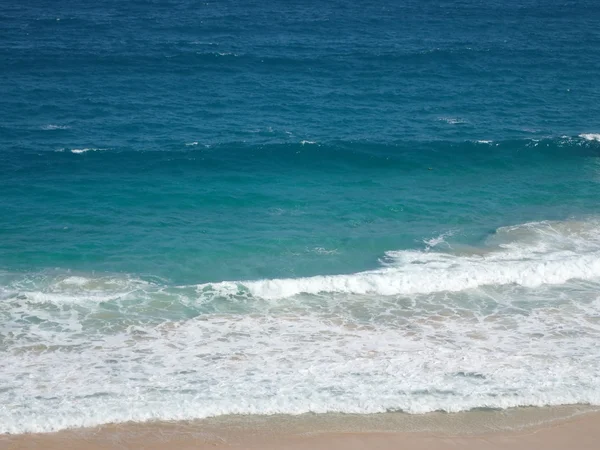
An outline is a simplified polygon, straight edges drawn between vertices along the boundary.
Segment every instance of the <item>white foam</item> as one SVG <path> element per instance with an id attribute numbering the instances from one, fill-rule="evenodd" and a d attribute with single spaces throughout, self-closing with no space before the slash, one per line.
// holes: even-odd
<path id="1" fill-rule="evenodd" d="M 591 133 L 587 134 L 581 134 L 578 136 L 589 141 L 599 141 L 600 143 L 600 134 L 596 134 Z"/>
<path id="2" fill-rule="evenodd" d="M 41 127 L 41 129 L 46 130 L 62 130 L 69 129 L 72 127 L 65 125 L 61 125 L 49 124 Z"/>
<path id="3" fill-rule="evenodd" d="M 236 57 L 240 56 L 238 54 L 231 52 L 214 52 L 210 53 L 202 52 L 201 53 L 200 51 L 195 53 L 202 56 L 207 56 L 222 57 L 227 56 Z"/>
<path id="4" fill-rule="evenodd" d="M 247 288 L 254 296 L 266 299 L 276 299 L 289 297 L 301 294 L 339 293 L 393 295 L 407 295 L 431 293 L 445 291 L 456 292 L 483 286 L 515 284 L 530 287 L 535 287 L 545 284 L 561 284 L 572 279 L 591 279 L 600 277 L 600 253 L 584 257 L 576 256 L 538 262 L 522 262 L 506 260 L 496 261 L 487 261 L 485 257 L 475 256 L 458 261 L 441 254 L 429 254 L 427 258 L 422 254 L 413 253 L 395 256 L 411 260 L 415 267 L 385 269 L 349 275 L 321 276 L 303 278 L 263 280 L 238 283 L 221 283 L 232 291 L 241 286 Z"/>
<path id="5" fill-rule="evenodd" d="M 437 246 L 443 243 L 446 243 L 446 239 L 454 234 L 454 230 L 451 230 L 429 239 L 424 239 L 423 242 L 427 246 L 426 249 L 429 250 L 429 249 Z"/>
<path id="6" fill-rule="evenodd" d="M 198 144 L 198 142 L 196 141 L 192 142 L 191 142 L 184 144 L 187 146 L 197 146 Z"/>
<path id="7" fill-rule="evenodd" d="M 226 282 L 198 286 L 201 290 L 208 286 L 229 292 L 246 290 L 256 297 L 273 300 L 304 294 L 339 293 L 349 294 L 400 295 L 426 294 L 446 291 L 455 292 L 487 286 L 518 285 L 532 288 L 546 284 L 552 285 L 561 284 L 573 279 L 590 280 L 600 278 L 600 233 L 597 222 L 581 224 L 570 222 L 562 224 L 539 222 L 512 227 L 500 228 L 496 234 L 497 246 L 476 254 L 456 254 L 427 251 L 391 251 L 386 253 L 386 266 L 380 269 L 351 274 L 235 282 Z M 443 242 L 450 234 L 446 233 L 426 242 L 430 248 Z"/>
<path id="8" fill-rule="evenodd" d="M 441 117 L 437 120 L 445 122 L 449 124 L 464 124 L 468 122 L 465 119 L 452 117 Z"/>
<path id="9" fill-rule="evenodd" d="M 312 249 L 312 252 L 317 253 L 315 254 L 328 255 L 337 254 L 339 250 L 335 249 L 327 249 L 323 247 L 316 247 Z"/>
<path id="10" fill-rule="evenodd" d="M 303 140 L 299 143 L 302 145 L 313 145 L 317 143 L 315 141 Z"/>
<path id="11" fill-rule="evenodd" d="M 140 295 L 151 285 L 143 280 L 127 277 L 114 277 L 110 276 L 104 277 L 62 276 L 52 277 L 43 275 L 35 280 L 27 279 L 12 283 L 6 290 L 25 300 L 30 304 L 45 303 L 56 305 L 75 305 L 96 304 L 118 299 L 123 299 L 133 293 Z"/>
<path id="12" fill-rule="evenodd" d="M 67 285 L 72 284 L 70 285 L 83 286 L 88 283 L 91 281 L 87 278 L 79 276 L 70 276 L 62 280 L 62 283 Z"/>
<path id="13" fill-rule="evenodd" d="M 384 266 L 377 270 L 346 275 L 174 287 L 123 276 L 97 276 L 71 273 L 29 275 L 0 273 L 1 289 L 0 315 L 3 319 L 0 353 L 0 405 L 11 405 L 0 409 L 0 433 L 37 432 L 112 422 L 190 419 L 226 414 L 296 414 L 308 412 L 372 413 L 399 410 L 417 414 L 438 410 L 452 412 L 483 407 L 500 408 L 585 403 L 600 405 L 600 355 L 596 349 L 600 334 L 600 229 L 596 221 L 533 223 L 500 228 L 485 244 L 469 253 L 445 253 L 438 251 L 396 251 L 387 253 Z M 438 246 L 449 238 L 447 234 L 433 239 Z"/>
<path id="14" fill-rule="evenodd" d="M 238 315 L 211 315 L 155 327 L 133 326 L 122 332 L 94 335 L 91 341 L 82 337 L 80 328 L 69 333 L 45 333 L 40 327 L 33 329 L 30 338 L 44 340 L 45 350 L 28 346 L 4 354 L 0 364 L 0 380 L 6 389 L 0 396 L 12 398 L 11 408 L 0 409 L 0 432 L 51 431 L 74 426 L 89 426 L 110 422 L 190 419 L 226 414 L 296 414 L 308 412 L 373 413 L 398 410 L 419 414 L 437 410 L 452 412 L 479 407 L 504 408 L 525 405 L 600 403 L 600 366 L 593 337 L 570 336 L 572 314 L 565 308 L 561 317 L 553 308 L 542 309 L 515 322 L 501 310 L 481 320 L 416 312 L 412 326 L 361 324 L 346 317 Z M 591 304 L 590 314 L 600 313 L 599 304 Z"/>
<path id="15" fill-rule="evenodd" d="M 77 154 L 81 154 L 92 151 L 103 151 L 107 149 L 97 148 L 82 148 L 80 149 L 71 149 L 71 153 Z"/>

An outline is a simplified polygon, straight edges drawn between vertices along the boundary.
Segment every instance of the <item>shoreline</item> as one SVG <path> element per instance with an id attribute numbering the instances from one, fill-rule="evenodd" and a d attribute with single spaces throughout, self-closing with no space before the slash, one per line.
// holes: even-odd
<path id="1" fill-rule="evenodd" d="M 429 449 L 434 450 L 457 449 L 477 450 L 494 449 L 595 449 L 600 441 L 600 409 L 587 406 L 573 406 L 538 408 L 516 408 L 508 410 L 480 410 L 461 413 L 434 413 L 422 415 L 410 415 L 402 413 L 388 413 L 368 415 L 326 414 L 305 414 L 298 416 L 225 416 L 189 421 L 109 424 L 91 428 L 77 428 L 48 433 L 8 434 L 0 435 L 0 450 L 41 449 L 57 450 L 76 449 L 94 450 L 107 449 L 142 449 L 155 450 L 171 448 L 186 449 L 295 449 L 399 449 Z"/>

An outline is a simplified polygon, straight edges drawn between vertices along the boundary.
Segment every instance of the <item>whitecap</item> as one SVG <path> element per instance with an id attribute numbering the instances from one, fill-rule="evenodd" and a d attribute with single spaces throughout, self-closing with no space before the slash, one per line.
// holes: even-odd
<path id="1" fill-rule="evenodd" d="M 580 134 L 579 137 L 589 141 L 596 141 L 600 142 L 600 134 L 594 133 L 589 133 L 585 134 Z"/>
<path id="2" fill-rule="evenodd" d="M 465 119 L 452 117 L 441 117 L 437 120 L 445 122 L 449 124 L 464 124 L 468 123 Z"/>
<path id="3" fill-rule="evenodd" d="M 327 249 L 323 247 L 316 247 L 311 250 L 311 251 L 317 254 L 326 255 L 330 255 L 339 253 L 337 249 Z"/>
<path id="4" fill-rule="evenodd" d="M 429 250 L 429 249 L 437 246 L 443 243 L 447 244 L 446 239 L 446 238 L 450 237 L 454 234 L 454 230 L 450 230 L 430 239 L 423 239 L 423 243 L 426 245 L 426 249 Z"/>
<path id="5" fill-rule="evenodd" d="M 41 127 L 42 130 L 63 130 L 70 129 L 71 127 L 67 125 L 61 125 L 49 124 Z"/>
<path id="6" fill-rule="evenodd" d="M 99 148 L 82 148 L 80 149 L 71 149 L 71 153 L 78 154 L 82 154 L 87 152 L 96 151 L 103 151 L 107 149 Z"/>
<path id="7" fill-rule="evenodd" d="M 311 277 L 215 283 L 211 284 L 235 293 L 242 288 L 259 298 L 275 300 L 306 294 L 336 293 L 384 296 L 426 294 L 446 291 L 457 292 L 487 286 L 517 285 L 531 287 L 562 284 L 572 279 L 592 280 L 600 277 L 600 233 L 596 222 L 580 224 L 579 233 L 572 231 L 579 229 L 574 223 L 568 222 L 564 225 L 558 225 L 547 222 L 520 225 L 511 232 L 514 237 L 521 236 L 522 240 L 502 242 L 499 249 L 482 249 L 479 254 L 458 254 L 412 250 L 390 251 L 386 253 L 387 266 L 383 268 L 350 274 L 336 275 L 320 275 Z M 451 233 L 446 233 L 431 240 L 431 244 L 438 245 Z M 501 235 L 512 229 L 508 227 L 498 229 L 497 234 Z"/>

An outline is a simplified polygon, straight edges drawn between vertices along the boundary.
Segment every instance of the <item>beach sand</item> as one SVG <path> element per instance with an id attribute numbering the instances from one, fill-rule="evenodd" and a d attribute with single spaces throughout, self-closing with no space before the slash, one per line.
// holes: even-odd
<path id="1" fill-rule="evenodd" d="M 336 415 L 332 414 L 318 415 L 255 417 L 234 416 L 186 422 L 159 422 L 140 424 L 115 424 L 92 428 L 84 428 L 45 433 L 0 436 L 0 449 L 94 450 L 98 449 L 253 449 L 276 450 L 280 449 L 303 450 L 413 449 L 418 450 L 483 450 L 504 449 L 527 450 L 538 449 L 551 450 L 568 449 L 575 450 L 600 449 L 600 413 L 581 407 L 561 408 L 522 408 L 508 412 L 475 412 L 455 414 L 434 414 L 416 417 L 402 414 L 383 414 L 368 416 Z"/>

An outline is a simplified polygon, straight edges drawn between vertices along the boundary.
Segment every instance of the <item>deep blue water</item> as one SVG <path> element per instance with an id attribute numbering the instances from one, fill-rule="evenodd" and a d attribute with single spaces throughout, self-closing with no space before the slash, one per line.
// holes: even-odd
<path id="1" fill-rule="evenodd" d="M 0 296 L 4 325 L 0 326 L 0 348 L 19 379 L 24 343 L 59 346 L 74 339 L 91 362 L 98 358 L 88 343 L 134 332 L 127 326 L 154 327 L 200 319 L 210 321 L 216 312 L 253 321 L 256 313 L 275 320 L 281 313 L 311 317 L 311 331 L 332 317 L 402 332 L 401 316 L 429 321 L 456 302 L 456 328 L 465 310 L 483 319 L 490 314 L 542 316 L 552 301 L 592 302 L 600 275 L 600 244 L 595 240 L 600 208 L 600 6 L 596 1 L 317 1 L 28 1 L 0 1 Z M 43 388 L 21 385 L 0 398 L 14 406 L 0 412 L 7 430 L 20 431 L 146 418 L 190 418 L 232 412 L 302 412 L 308 410 L 362 412 L 397 409 L 418 412 L 453 407 L 382 388 L 382 403 L 364 403 L 342 375 L 321 382 L 323 391 L 342 392 L 335 400 L 300 395 L 289 401 L 279 390 L 306 380 L 279 378 L 278 361 L 272 361 L 274 388 L 246 409 L 223 394 L 217 407 L 171 405 L 184 416 L 147 405 L 165 400 L 151 395 L 130 411 L 116 400 L 103 413 L 80 422 L 78 412 L 63 408 L 50 426 L 44 411 L 58 408 L 42 397 L 33 414 L 19 395 Z M 526 393 L 513 402 L 502 400 L 517 379 L 497 377 L 486 394 L 467 396 L 458 408 L 600 401 L 599 381 L 591 375 L 578 398 L 563 393 L 571 378 L 558 376 L 554 391 Z M 547 319 L 526 330 L 516 327 L 497 339 L 524 339 L 548 325 Z M 291 298 L 302 311 L 268 309 L 263 302 Z M 362 383 L 392 386 L 396 378 L 370 374 Z M 172 390 L 178 393 L 199 380 L 174 378 Z M 586 342 L 558 341 L 549 348 L 586 348 Z M 403 312 L 390 310 L 388 302 L 414 305 Z M 536 375 L 552 367 L 531 363 L 527 370 Z M 363 274 L 391 267 L 397 271 L 382 277 Z M 240 292 L 223 293 L 232 286 L 219 282 L 238 280 Z M 280 329 L 270 338 L 278 340 L 298 332 Z M 496 356 L 500 364 L 510 365 L 508 349 Z M 438 383 L 439 391 L 473 392 Z M 594 329 L 584 336 L 592 342 L 600 331 Z M 423 334 L 419 343 L 440 342 Z M 218 351 L 200 338 L 208 353 Z M 96 382 L 105 392 L 101 370 Z M 588 320 L 574 313 L 574 322 Z"/>

